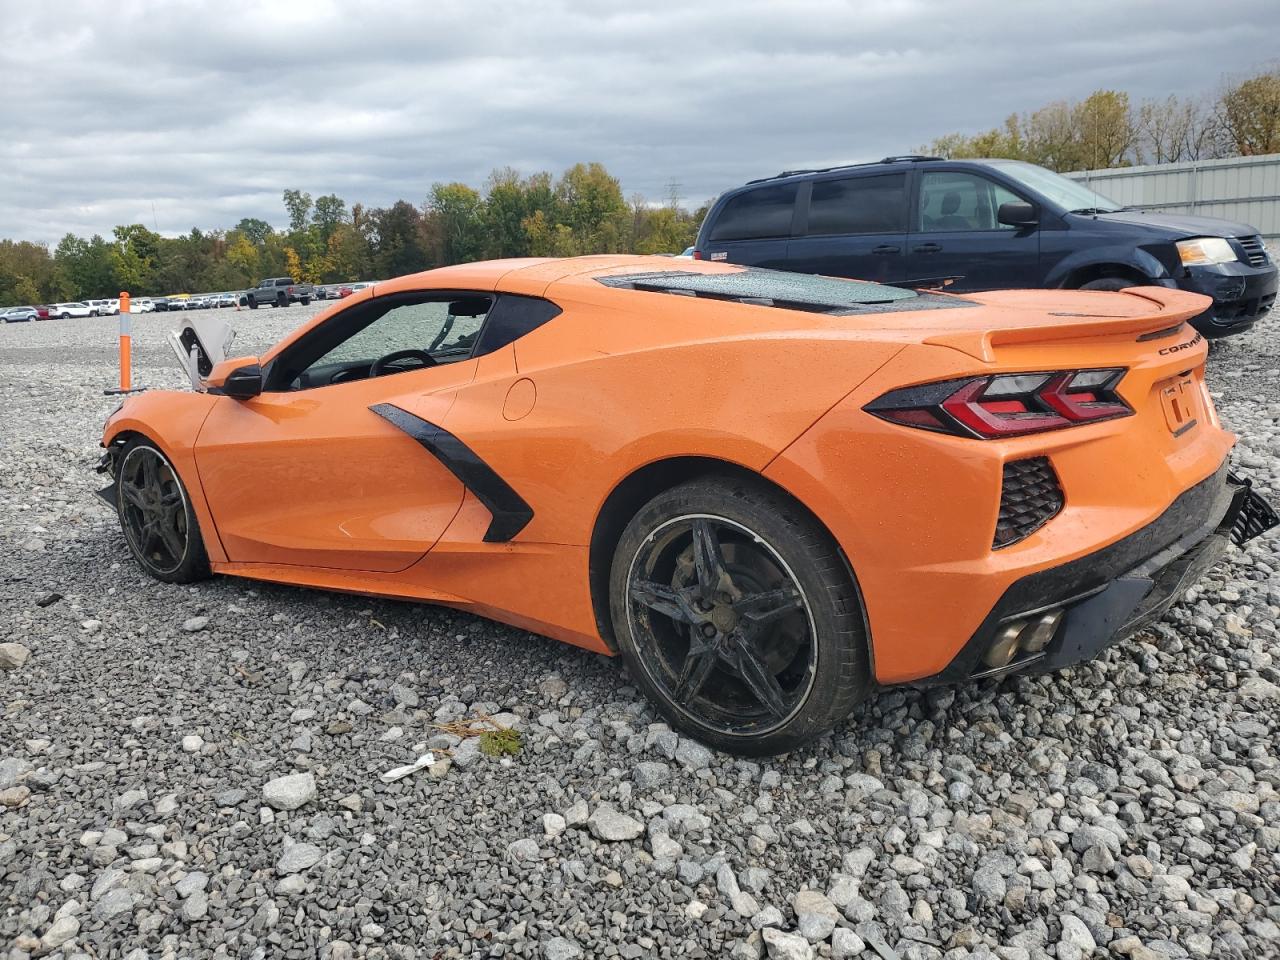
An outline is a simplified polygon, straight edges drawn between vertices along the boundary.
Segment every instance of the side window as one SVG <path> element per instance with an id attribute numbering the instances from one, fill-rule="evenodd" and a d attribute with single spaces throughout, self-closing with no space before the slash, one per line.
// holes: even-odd
<path id="1" fill-rule="evenodd" d="M 798 187 L 794 184 L 762 186 L 736 196 L 727 202 L 718 215 L 710 236 L 711 241 L 741 240 L 786 237 L 790 236 L 792 219 Z"/>
<path id="2" fill-rule="evenodd" d="M 482 356 L 509 344 L 558 316 L 562 311 L 558 305 L 538 298 L 504 293 L 490 311 L 474 352 L 475 356 Z"/>
<path id="3" fill-rule="evenodd" d="M 907 213 L 906 175 L 893 174 L 818 181 L 813 182 L 807 226 L 807 235 L 869 234 L 906 232 Z"/>
<path id="4" fill-rule="evenodd" d="M 1023 199 L 1010 191 L 981 176 L 960 172 L 932 172 L 922 175 L 919 211 L 919 229 L 923 232 L 1010 230 L 1015 228 L 997 223 L 996 215 L 1000 204 Z"/>
<path id="5" fill-rule="evenodd" d="M 433 300 L 424 295 L 393 296 L 365 302 L 334 316 L 331 322 L 317 329 L 280 358 L 271 376 L 271 389 L 302 389 L 367 378 L 375 362 L 394 353 L 413 351 L 428 354 L 436 365 L 459 361 L 472 356 L 476 341 L 492 303 L 492 297 L 480 295 Z M 381 376 L 424 368 L 425 362 L 411 357 L 383 369 Z"/>

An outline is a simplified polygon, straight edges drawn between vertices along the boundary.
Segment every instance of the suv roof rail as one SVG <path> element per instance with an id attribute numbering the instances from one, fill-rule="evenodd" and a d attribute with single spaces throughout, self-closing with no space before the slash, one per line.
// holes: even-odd
<path id="1" fill-rule="evenodd" d="M 920 161 L 939 161 L 945 158 L 923 155 L 898 155 L 885 158 L 879 161 L 838 165 L 822 168 L 817 168 L 786 170 L 772 176 L 759 178 L 747 181 L 747 184 L 755 184 L 788 177 L 853 169 L 889 163 Z"/>
<path id="2" fill-rule="evenodd" d="M 940 161 L 945 158 L 927 155 L 907 154 L 909 155 L 895 155 L 884 158 L 879 162 L 886 163 L 906 162 L 915 161 Z"/>

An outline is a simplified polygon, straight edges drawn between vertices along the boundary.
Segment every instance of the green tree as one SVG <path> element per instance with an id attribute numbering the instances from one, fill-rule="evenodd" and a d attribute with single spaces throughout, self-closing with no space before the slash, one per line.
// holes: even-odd
<path id="1" fill-rule="evenodd" d="M 58 274 L 66 281 L 66 295 L 75 299 L 111 297 L 119 288 L 111 252 L 111 247 L 100 235 L 94 235 L 89 241 L 69 233 L 59 242 L 54 254 Z"/>
<path id="2" fill-rule="evenodd" d="M 290 230 L 296 232 L 303 230 L 307 225 L 312 207 L 312 199 L 309 193 L 287 188 L 283 193 L 283 201 L 289 216 Z"/>
<path id="3" fill-rule="evenodd" d="M 380 277 L 394 277 L 425 270 L 429 263 L 424 247 L 422 215 L 413 204 L 400 200 L 390 207 L 370 211 L 372 247 L 371 268 Z"/>
<path id="4" fill-rule="evenodd" d="M 337 227 L 346 220 L 347 214 L 345 202 L 335 194 L 329 194 L 317 198 L 314 203 L 313 224 L 318 233 L 322 246 L 326 246 Z"/>
<path id="5" fill-rule="evenodd" d="M 442 264 L 453 264 L 477 259 L 482 255 L 484 240 L 483 204 L 480 195 L 473 189 L 461 183 L 441 184 L 433 184 L 426 206 L 428 236 L 432 238 L 431 252 L 435 261 Z"/>
<path id="6" fill-rule="evenodd" d="M 116 240 L 111 252 L 112 262 L 121 288 L 136 294 L 153 287 L 155 262 L 162 238 L 141 224 L 119 225 L 112 230 Z"/>
<path id="7" fill-rule="evenodd" d="M 1228 86 L 1219 97 L 1218 110 L 1220 121 L 1235 154 L 1247 156 L 1280 152 L 1280 66 Z"/>
<path id="8" fill-rule="evenodd" d="M 261 246 L 265 244 L 267 237 L 273 233 L 273 229 L 266 221 L 256 218 L 244 218 L 237 225 L 235 229 L 246 237 L 248 241 L 256 246 Z"/>

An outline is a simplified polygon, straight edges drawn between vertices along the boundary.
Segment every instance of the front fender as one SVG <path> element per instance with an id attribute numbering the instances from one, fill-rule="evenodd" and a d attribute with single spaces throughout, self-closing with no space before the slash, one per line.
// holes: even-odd
<path id="1" fill-rule="evenodd" d="M 200 480 L 195 458 L 195 447 L 201 428 L 216 403 L 234 401 L 201 393 L 182 391 L 149 391 L 130 396 L 118 410 L 109 417 L 103 429 L 102 446 L 108 449 L 134 435 L 144 436 L 156 446 L 172 464 L 188 493 L 210 560 L 223 563 L 226 559 Z"/>
<path id="2" fill-rule="evenodd" d="M 1147 249 L 1130 245 L 1093 246 L 1071 254 L 1056 263 L 1046 278 L 1045 287 L 1064 287 L 1071 276 L 1081 269 L 1096 266 L 1123 266 L 1135 271 L 1154 283 L 1162 285 L 1173 282 L 1168 267 L 1160 258 Z"/>

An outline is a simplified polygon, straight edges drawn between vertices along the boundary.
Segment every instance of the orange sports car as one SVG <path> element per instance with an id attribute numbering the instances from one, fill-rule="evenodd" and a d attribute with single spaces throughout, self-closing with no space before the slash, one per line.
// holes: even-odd
<path id="1" fill-rule="evenodd" d="M 1221 428 L 1203 378 L 1207 344 L 1185 322 L 1205 309 L 1204 297 L 1158 286 L 1114 292 L 1012 291 L 957 295 L 680 259 L 611 256 L 463 264 L 376 284 L 323 311 L 259 357 L 224 360 L 189 329 L 182 337 L 197 390 L 135 394 L 110 416 L 104 431 L 105 498 L 118 512 L 128 548 L 153 577 L 184 584 L 213 573 L 451 605 L 609 655 L 618 653 L 671 723 L 727 751 L 780 753 L 830 728 L 879 686 L 955 681 L 1061 667 L 1087 659 L 1161 614 L 1226 548 L 1275 524 L 1274 512 L 1227 468 L 1234 437 Z"/>

